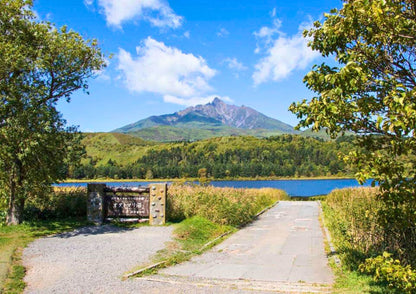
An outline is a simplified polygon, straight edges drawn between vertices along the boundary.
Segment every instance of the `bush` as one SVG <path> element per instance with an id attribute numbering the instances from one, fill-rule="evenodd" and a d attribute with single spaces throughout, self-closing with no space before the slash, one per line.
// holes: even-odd
<path id="1" fill-rule="evenodd" d="M 200 216 L 219 224 L 237 226 L 251 221 L 254 216 L 263 209 L 268 206 L 279 200 L 286 199 L 288 197 L 284 191 L 273 189 L 245 189 L 223 188 L 217 188 L 210 186 L 172 185 L 168 189 L 167 208 L 167 216 L 169 221 L 178 221 L 195 216 Z"/>
<path id="2" fill-rule="evenodd" d="M 359 267 L 362 272 L 367 273 L 373 275 L 374 279 L 381 282 L 388 284 L 388 287 L 397 292 L 402 293 L 416 293 L 416 272 L 411 269 L 410 265 L 405 266 L 401 265 L 400 261 L 393 259 L 389 253 L 385 252 L 383 254 L 374 258 L 369 258 Z"/>

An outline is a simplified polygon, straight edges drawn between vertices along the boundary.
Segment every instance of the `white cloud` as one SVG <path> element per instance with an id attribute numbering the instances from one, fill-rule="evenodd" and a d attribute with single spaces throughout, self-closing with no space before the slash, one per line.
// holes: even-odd
<path id="1" fill-rule="evenodd" d="M 185 106 L 193 106 L 201 104 L 206 104 L 211 102 L 216 98 L 218 98 L 224 101 L 231 102 L 233 101 L 228 97 L 227 96 L 211 95 L 204 97 L 194 97 L 187 99 L 174 96 L 170 95 L 165 95 L 163 98 L 165 102 L 170 103 L 177 104 Z"/>
<path id="2" fill-rule="evenodd" d="M 101 7 L 102 11 L 106 18 L 107 24 L 114 27 L 121 28 L 122 23 L 130 20 L 141 19 L 149 22 L 156 27 L 165 27 L 178 28 L 182 23 L 183 17 L 176 15 L 165 0 L 97 0 L 100 7 Z M 89 6 L 93 4 L 94 0 L 84 0 L 84 3 Z"/>
<path id="3" fill-rule="evenodd" d="M 177 99 L 182 99 L 191 101 L 196 97 L 200 97 L 212 90 L 211 86 L 208 84 L 208 80 L 216 74 L 215 70 L 210 68 L 202 57 L 184 53 L 176 48 L 167 46 L 163 43 L 148 37 L 136 49 L 137 53 L 137 57 L 133 57 L 130 53 L 120 48 L 118 55 L 118 68 L 122 73 L 122 77 L 127 88 L 131 91 L 140 93 L 145 92 L 160 94 L 167 97 L 181 97 Z M 173 101 L 173 98 L 166 98 L 169 99 Z"/>
<path id="4" fill-rule="evenodd" d="M 275 6 L 271 12 L 270 11 L 270 15 L 272 18 L 276 17 L 276 13 L 277 13 L 276 7 Z"/>
<path id="5" fill-rule="evenodd" d="M 236 78 L 239 78 L 239 72 L 247 70 L 248 68 L 245 66 L 234 57 L 235 58 L 227 58 L 222 62 L 227 64 L 228 68 L 234 71 L 236 71 L 234 74 Z"/>
<path id="6" fill-rule="evenodd" d="M 219 28 L 221 29 L 217 32 L 217 36 L 220 37 L 227 37 L 229 35 L 229 31 L 224 28 Z"/>
<path id="7" fill-rule="evenodd" d="M 185 31 L 187 32 L 183 32 L 185 33 L 183 34 L 185 38 L 189 39 L 190 37 L 190 32 L 189 31 Z"/>
<path id="8" fill-rule="evenodd" d="M 257 54 L 261 52 L 261 48 L 262 46 L 266 47 L 270 45 L 270 44 L 273 40 L 273 35 L 278 34 L 284 35 L 279 30 L 282 24 L 282 23 L 279 19 L 275 19 L 274 18 L 272 27 L 265 27 L 267 26 L 261 27 L 259 31 L 253 33 L 256 37 L 257 38 L 257 42 L 255 52 Z"/>
<path id="9" fill-rule="evenodd" d="M 252 76 L 255 84 L 256 85 L 272 80 L 273 81 L 278 81 L 288 76 L 293 71 L 299 69 L 305 69 L 313 60 L 319 56 L 318 52 L 314 51 L 307 46 L 308 40 L 302 36 L 302 32 L 308 26 L 304 23 L 299 26 L 298 33 L 292 36 L 288 36 L 278 31 L 280 25 L 277 27 L 274 23 L 274 28 L 268 29 L 264 27 L 260 31 L 255 33 L 256 37 L 263 38 L 266 40 L 265 44 L 266 56 L 259 60 L 259 61 L 255 66 L 255 71 Z M 271 37 L 277 32 L 278 36 L 275 40 Z"/>

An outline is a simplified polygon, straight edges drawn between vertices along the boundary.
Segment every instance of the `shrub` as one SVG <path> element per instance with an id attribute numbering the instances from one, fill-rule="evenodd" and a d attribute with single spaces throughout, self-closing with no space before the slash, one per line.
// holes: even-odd
<path id="1" fill-rule="evenodd" d="M 367 273 L 373 275 L 374 279 L 381 282 L 388 284 L 388 287 L 401 293 L 416 293 L 416 271 L 411 269 L 410 265 L 405 266 L 401 265 L 400 261 L 392 258 L 390 253 L 384 252 L 383 255 L 378 256 L 374 258 L 370 258 L 366 259 L 365 263 L 361 264 L 359 268 L 362 272 Z"/>

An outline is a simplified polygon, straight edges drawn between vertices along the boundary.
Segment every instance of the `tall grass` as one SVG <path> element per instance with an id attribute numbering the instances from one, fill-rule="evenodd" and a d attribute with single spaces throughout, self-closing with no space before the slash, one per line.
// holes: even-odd
<path id="1" fill-rule="evenodd" d="M 49 190 L 44 192 L 43 195 L 36 195 L 39 197 L 34 197 L 26 203 L 25 212 L 25 219 L 28 220 L 64 219 L 78 217 L 86 217 L 87 209 L 87 191 L 85 187 L 53 187 Z"/>
<path id="2" fill-rule="evenodd" d="M 377 197 L 378 188 L 352 188 L 332 191 L 323 203 L 326 224 L 331 232 L 337 251 L 343 262 L 344 267 L 350 271 L 350 276 L 354 276 L 360 281 L 355 284 L 365 284 L 371 288 L 370 293 L 416 293 L 416 272 L 408 265 L 403 267 L 403 264 L 411 264 L 415 261 L 403 259 L 400 261 L 386 252 L 395 247 L 394 240 L 379 218 L 380 212 L 386 211 L 385 203 Z M 361 272 L 371 275 L 374 279 L 373 283 L 364 282 L 367 278 L 359 276 Z M 404 256 L 394 250 L 394 254 L 399 257 Z M 363 287 L 359 290 L 355 289 L 354 292 L 363 292 Z M 343 272 L 344 280 L 347 275 Z"/>
<path id="3" fill-rule="evenodd" d="M 251 221 L 254 216 L 263 209 L 279 200 L 288 199 L 287 194 L 281 190 L 265 188 L 263 189 L 246 189 L 224 188 L 219 188 L 207 186 L 173 185 L 169 187 L 167 202 L 168 207 L 167 214 L 169 220 L 178 221 L 195 216 L 200 216 L 219 224 L 237 226 Z"/>
<path id="4" fill-rule="evenodd" d="M 379 211 L 383 205 L 382 201 L 377 201 L 376 196 L 379 188 L 348 188 L 344 189 L 335 190 L 327 196 L 325 203 L 335 214 L 331 225 L 339 237 L 339 245 L 343 251 L 353 254 L 354 252 L 359 255 L 368 255 L 375 252 L 379 252 L 383 242 L 383 229 L 378 225 L 377 216 Z"/>

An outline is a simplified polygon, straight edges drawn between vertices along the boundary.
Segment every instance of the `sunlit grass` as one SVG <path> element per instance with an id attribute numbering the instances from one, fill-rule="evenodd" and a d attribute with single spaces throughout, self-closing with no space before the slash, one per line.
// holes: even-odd
<path id="1" fill-rule="evenodd" d="M 219 224 L 237 226 L 251 221 L 254 216 L 263 209 L 279 200 L 289 199 L 287 195 L 284 191 L 270 188 L 255 189 L 218 188 L 210 186 L 170 185 L 168 192 L 168 197 L 167 201 L 168 209 L 168 219 L 178 221 L 195 216 L 200 216 Z"/>
<path id="2" fill-rule="evenodd" d="M 374 282 L 373 278 L 360 272 L 357 267 L 369 256 L 377 251 L 377 247 L 381 239 L 381 231 L 376 222 L 377 211 L 384 205 L 375 198 L 379 188 L 346 188 L 332 191 L 322 202 L 325 223 L 331 234 L 336 251 L 342 262 L 340 266 L 332 264 L 336 278 L 334 286 L 333 293 L 391 293 L 389 289 L 383 284 Z"/>

